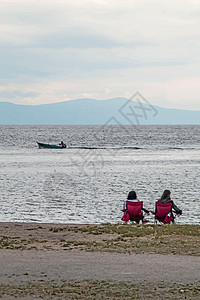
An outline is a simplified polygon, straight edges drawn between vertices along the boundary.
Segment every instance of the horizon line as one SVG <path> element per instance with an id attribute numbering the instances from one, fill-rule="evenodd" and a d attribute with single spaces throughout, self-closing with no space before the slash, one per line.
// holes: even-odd
<path id="1" fill-rule="evenodd" d="M 9 101 L 1 101 L 0 99 L 0 103 L 8 103 L 19 106 L 28 106 L 32 107 L 37 106 L 48 105 L 59 104 L 72 101 L 81 100 L 85 100 L 102 101 L 107 101 L 116 99 L 120 99 L 123 100 L 123 99 L 128 101 L 129 100 L 137 102 L 138 101 L 130 98 L 122 97 L 115 97 L 104 99 L 100 99 L 90 98 L 84 97 L 86 98 L 79 98 L 69 99 L 61 101 L 45 103 L 35 104 L 22 104 L 16 103 Z M 200 111 L 200 107 L 199 109 L 185 108 L 179 108 L 165 107 L 160 105 L 149 103 L 153 106 L 160 108 L 171 110 L 175 110 L 190 111 Z M 144 104 L 146 104 L 145 101 Z"/>

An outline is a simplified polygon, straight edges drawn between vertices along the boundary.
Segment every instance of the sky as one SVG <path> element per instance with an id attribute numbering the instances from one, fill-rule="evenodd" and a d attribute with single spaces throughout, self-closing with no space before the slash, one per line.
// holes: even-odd
<path id="1" fill-rule="evenodd" d="M 148 0 L 40 0 L 0 0 L 0 102 L 7 101 L 18 104 L 27 104 L 34 105 L 57 102 L 80 98 L 94 98 L 99 100 L 120 97 L 130 98 L 138 90 L 151 104 L 169 108 L 200 110 L 200 0 Z"/>

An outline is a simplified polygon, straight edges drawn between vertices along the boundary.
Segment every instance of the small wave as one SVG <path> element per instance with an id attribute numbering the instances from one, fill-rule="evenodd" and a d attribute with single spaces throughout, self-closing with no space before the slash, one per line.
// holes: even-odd
<path id="1" fill-rule="evenodd" d="M 164 151 L 168 149 L 169 150 L 183 150 L 181 151 L 188 150 L 195 150 L 198 148 L 190 147 L 170 147 L 162 148 L 156 147 L 152 148 L 150 147 L 146 148 L 135 146 L 127 146 L 111 147 L 107 146 L 103 147 L 97 147 L 79 146 L 70 146 L 66 148 L 69 149 L 74 149 L 93 150 L 114 150 L 112 151 L 119 150 L 140 150 L 149 149 L 150 152 L 153 148 L 156 151 Z"/>
<path id="2" fill-rule="evenodd" d="M 184 150 L 184 148 L 178 147 L 170 147 L 167 149 L 174 150 Z"/>
<path id="3" fill-rule="evenodd" d="M 194 150 L 197 148 L 191 147 L 192 148 L 186 147 L 170 147 L 167 149 L 174 150 Z"/>
<path id="4" fill-rule="evenodd" d="M 94 150 L 121 150 L 126 149 L 137 150 L 144 149 L 140 147 L 131 147 L 127 146 L 126 148 L 126 146 L 122 147 L 88 147 L 82 146 L 84 147 L 79 146 L 81 147 L 67 147 L 67 149 L 79 149 Z"/>
<path id="5" fill-rule="evenodd" d="M 121 149 L 128 149 L 137 150 L 141 150 L 145 148 L 139 147 L 133 146 L 135 147 L 127 146 L 126 148 L 126 146 Z"/>
<path id="6" fill-rule="evenodd" d="M 111 148 L 103 147 L 91 147 L 81 146 L 77 146 L 75 147 L 67 147 L 67 149 L 81 149 L 92 150 L 105 149 L 109 149 Z"/>

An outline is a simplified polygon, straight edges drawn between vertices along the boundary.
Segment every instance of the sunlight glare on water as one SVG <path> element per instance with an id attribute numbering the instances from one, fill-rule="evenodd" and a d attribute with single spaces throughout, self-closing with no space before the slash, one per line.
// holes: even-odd
<path id="1" fill-rule="evenodd" d="M 177 223 L 184 224 L 199 224 L 200 217 L 199 194 L 200 148 L 200 126 L 140 126 L 136 127 L 126 126 L 126 131 L 116 126 L 108 126 L 102 130 L 102 126 L 0 126 L 0 186 L 1 202 L 0 221 L 8 221 L 72 223 L 115 223 L 120 222 L 122 215 L 121 209 L 129 191 L 135 189 L 139 199 L 144 201 L 144 206 L 148 209 L 153 210 L 155 201 L 160 197 L 164 189 L 170 189 L 172 193 L 172 199 L 183 211 L 183 215 L 177 219 Z M 62 139 L 67 145 L 67 149 L 38 149 L 36 142 L 53 143 L 59 143 Z M 150 216 L 150 221 L 153 222 L 153 216 Z"/>

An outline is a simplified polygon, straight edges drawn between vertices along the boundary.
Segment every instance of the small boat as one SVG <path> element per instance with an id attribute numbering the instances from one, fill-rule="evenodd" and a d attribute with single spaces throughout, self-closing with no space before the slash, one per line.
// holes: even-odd
<path id="1" fill-rule="evenodd" d="M 66 148 L 66 144 L 63 143 L 58 145 L 46 144 L 37 142 L 39 148 L 44 148 L 57 149 L 61 149 Z"/>

